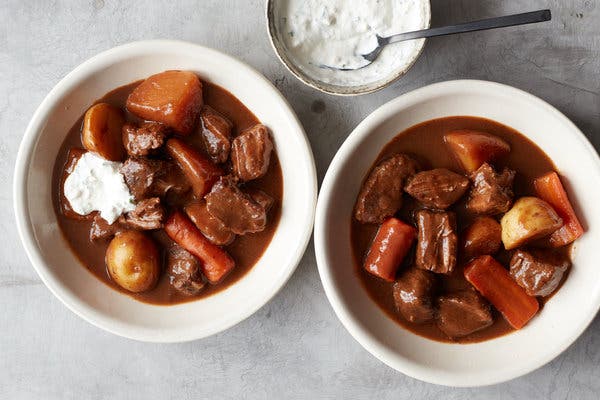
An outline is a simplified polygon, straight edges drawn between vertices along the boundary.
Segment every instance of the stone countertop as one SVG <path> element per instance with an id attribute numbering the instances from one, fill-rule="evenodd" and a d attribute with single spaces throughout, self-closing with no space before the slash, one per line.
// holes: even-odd
<path id="1" fill-rule="evenodd" d="M 121 338 L 95 328 L 66 309 L 42 283 L 28 261 L 17 235 L 12 209 L 12 173 L 18 145 L 31 115 L 49 90 L 75 66 L 99 52 L 130 41 L 154 38 L 171 38 L 195 42 L 227 52 L 257 68 L 281 90 L 300 117 L 311 142 L 321 180 L 337 148 L 361 119 L 380 105 L 405 92 L 438 81 L 461 78 L 487 79 L 522 88 L 550 102 L 574 121 L 598 149 L 600 145 L 600 5 L 590 0 L 512 0 L 432 0 L 433 26 L 550 7 L 554 16 L 551 23 L 429 40 L 422 56 L 405 77 L 383 91 L 359 97 L 340 98 L 322 94 L 298 82 L 278 61 L 267 39 L 263 0 L 216 0 L 163 2 L 95 0 L 68 1 L 50 0 L 3 0 L 0 4 L 0 210 L 2 244 L 0 257 L 0 399 L 199 398 L 241 399 L 294 398 L 460 399 L 469 397 L 481 399 L 597 399 L 600 394 L 600 317 L 596 319 L 576 343 L 554 361 L 532 373 L 505 384 L 476 389 L 455 389 L 427 384 L 399 374 L 367 353 L 342 327 L 328 303 L 318 277 L 312 242 L 291 280 L 276 297 L 253 316 L 225 332 L 200 341 L 170 345 L 145 344 Z"/>

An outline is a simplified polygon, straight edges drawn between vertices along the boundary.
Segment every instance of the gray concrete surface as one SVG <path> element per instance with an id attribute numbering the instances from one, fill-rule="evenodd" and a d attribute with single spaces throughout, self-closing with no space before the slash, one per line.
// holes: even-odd
<path id="1" fill-rule="evenodd" d="M 23 252 L 13 222 L 11 185 L 15 155 L 27 122 L 47 92 L 72 68 L 94 54 L 129 41 L 153 38 L 174 38 L 200 43 L 230 53 L 262 71 L 286 96 L 302 120 L 311 141 L 321 180 L 333 155 L 355 125 L 371 111 L 396 96 L 429 83 L 456 78 L 487 79 L 513 85 L 545 99 L 568 115 L 598 148 L 600 144 L 600 7 L 595 0 L 534 0 L 433 0 L 433 25 L 550 7 L 554 16 L 552 22 L 541 25 L 430 40 L 421 59 L 403 79 L 384 91 L 356 98 L 335 98 L 303 86 L 280 65 L 269 45 L 264 21 L 262 0 L 141 1 L 83 0 L 79 1 L 5 0 L 0 2 L 0 268 L 0 399 L 208 398 L 235 399 L 297 398 L 456 399 L 598 399 L 600 395 L 600 317 L 568 351 L 541 369 L 506 384 L 477 389 L 453 389 L 422 383 L 391 370 L 362 349 L 341 326 L 327 301 L 319 281 L 312 242 L 292 279 L 272 301 L 244 322 L 223 333 L 201 341 L 172 345 L 145 344 L 119 338 L 93 327 L 66 309 L 42 284 Z"/>

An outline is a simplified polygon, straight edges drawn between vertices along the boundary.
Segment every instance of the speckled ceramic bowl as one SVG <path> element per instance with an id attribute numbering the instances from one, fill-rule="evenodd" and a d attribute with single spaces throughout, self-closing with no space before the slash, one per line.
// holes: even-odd
<path id="1" fill-rule="evenodd" d="M 417 39 L 421 42 L 410 56 L 410 61 L 403 67 L 395 70 L 378 80 L 364 85 L 338 85 L 325 82 L 316 79 L 307 74 L 289 55 L 279 27 L 279 15 L 278 6 L 281 0 L 266 0 L 266 9 L 267 27 L 272 46 L 279 59 L 292 74 L 307 85 L 326 93 L 343 96 L 347 96 L 360 95 L 374 92 L 383 89 L 404 75 L 414 64 L 422 53 L 425 45 L 426 39 Z M 430 2 L 426 1 L 426 28 L 430 27 L 431 17 Z"/>

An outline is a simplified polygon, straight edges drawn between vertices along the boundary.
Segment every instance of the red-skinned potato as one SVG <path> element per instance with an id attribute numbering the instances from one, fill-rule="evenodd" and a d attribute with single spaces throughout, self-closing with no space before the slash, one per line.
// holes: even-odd
<path id="1" fill-rule="evenodd" d="M 133 292 L 142 292 L 152 289 L 157 283 L 161 267 L 161 259 L 157 246 L 153 240 L 142 232 L 134 230 L 128 230 L 114 237 L 107 248 L 105 259 L 108 271 L 111 277 L 118 285 L 127 290 Z"/>
<path id="2" fill-rule="evenodd" d="M 130 112 L 143 119 L 162 123 L 174 129 L 178 134 L 185 135 L 190 134 L 195 126 L 203 104 L 202 85 L 197 75 L 192 72 L 171 70 L 151 76 L 138 85 L 128 97 L 126 105 Z"/>
<path id="3" fill-rule="evenodd" d="M 444 136 L 444 141 L 456 158 L 467 172 L 472 172 L 478 169 L 483 163 L 493 161 L 507 155 L 510 151 L 510 145 L 503 140 L 493 135 L 483 132 L 468 130 L 457 130 L 449 133 Z"/>
<path id="4" fill-rule="evenodd" d="M 121 161 L 125 158 L 126 154 L 122 139 L 122 128 L 125 122 L 123 114 L 120 109 L 105 103 L 98 103 L 89 108 L 85 114 L 81 136 L 82 143 L 86 149 L 95 153 L 107 160 L 114 161 Z"/>

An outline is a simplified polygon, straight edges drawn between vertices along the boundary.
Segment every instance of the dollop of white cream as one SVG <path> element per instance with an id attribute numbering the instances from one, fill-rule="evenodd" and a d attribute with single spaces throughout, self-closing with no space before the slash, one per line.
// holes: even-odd
<path id="1" fill-rule="evenodd" d="M 420 50 L 424 39 L 403 42 L 387 45 L 373 63 L 363 68 L 349 71 L 342 71 L 324 67 L 352 69 L 365 66 L 368 62 L 360 55 L 370 53 L 377 45 L 376 35 L 384 37 L 399 33 L 407 32 L 426 28 L 429 17 L 429 8 L 427 0 L 283 0 L 278 11 L 280 26 L 285 46 L 293 62 L 312 78 L 331 84 L 346 86 L 363 85 L 378 81 L 397 71 L 407 68 Z"/>
<path id="2" fill-rule="evenodd" d="M 132 211 L 135 207 L 134 200 L 124 180 L 123 176 L 119 171 L 122 163 L 105 160 L 91 152 L 86 152 L 79 159 L 71 172 L 65 180 L 63 190 L 64 196 L 68 200 L 72 210 L 81 215 L 86 215 L 94 211 L 99 211 L 101 217 L 111 225 L 122 213 Z"/>

